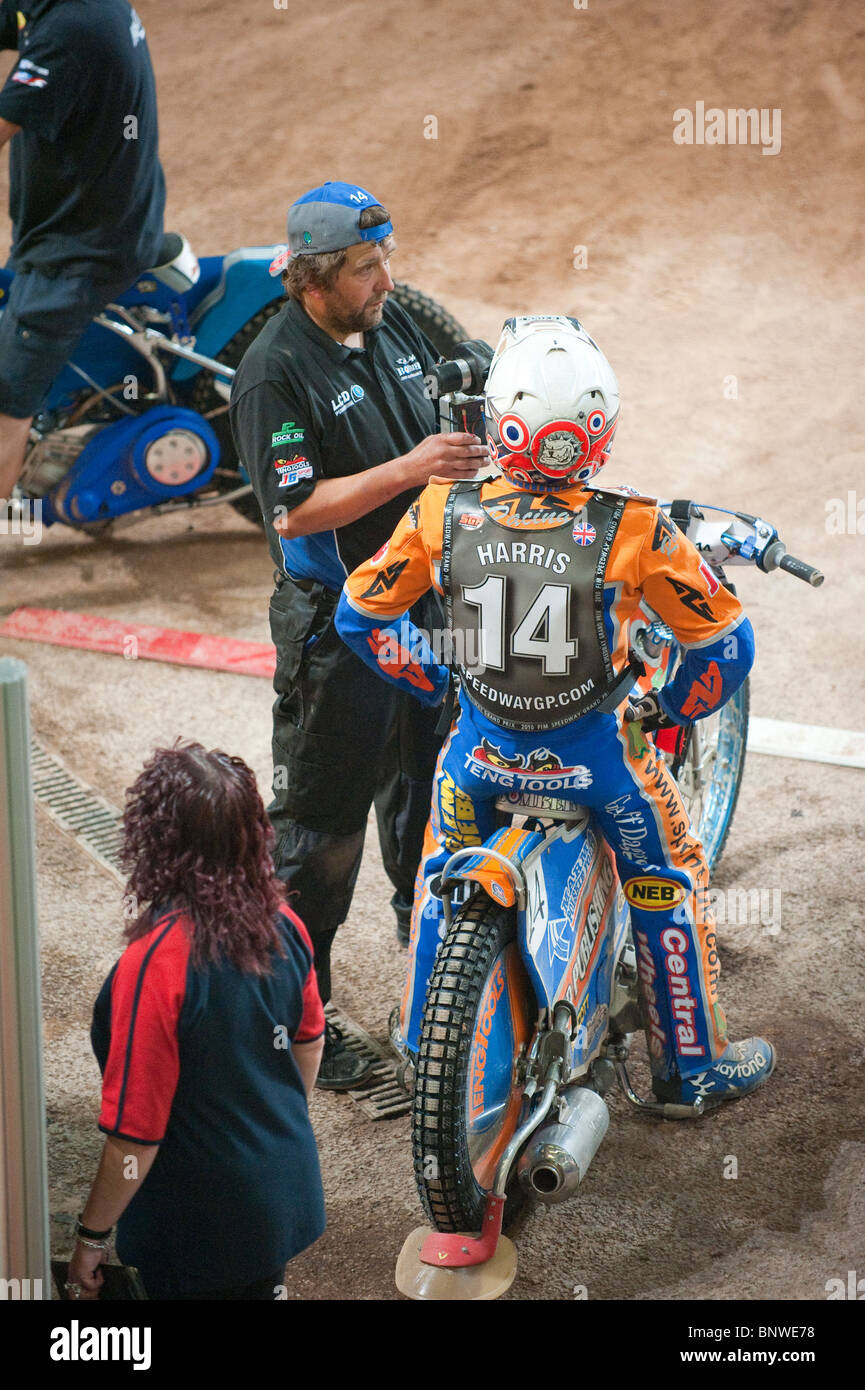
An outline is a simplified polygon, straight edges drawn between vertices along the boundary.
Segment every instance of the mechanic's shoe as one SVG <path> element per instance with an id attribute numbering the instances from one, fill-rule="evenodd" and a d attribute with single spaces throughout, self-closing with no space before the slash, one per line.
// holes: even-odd
<path id="1" fill-rule="evenodd" d="M 411 922 L 411 910 L 406 912 L 396 909 L 396 934 L 400 946 L 407 948 L 410 940 Z"/>
<path id="2" fill-rule="evenodd" d="M 677 1077 L 670 1081 L 653 1078 L 653 1092 L 659 1100 L 670 1103 L 691 1104 L 700 1096 L 707 1107 L 715 1102 L 737 1098 L 751 1092 L 767 1081 L 775 1066 L 776 1054 L 772 1045 L 762 1038 L 756 1037 L 732 1043 L 711 1068 L 691 1075 L 684 1079 Z"/>
<path id="3" fill-rule="evenodd" d="M 339 1091 L 351 1090 L 363 1084 L 370 1076 L 376 1065 L 375 1061 L 365 1059 L 346 1046 L 342 1030 L 338 1025 L 328 1020 L 325 1027 L 325 1042 L 321 1064 L 315 1086 L 320 1089 Z"/>

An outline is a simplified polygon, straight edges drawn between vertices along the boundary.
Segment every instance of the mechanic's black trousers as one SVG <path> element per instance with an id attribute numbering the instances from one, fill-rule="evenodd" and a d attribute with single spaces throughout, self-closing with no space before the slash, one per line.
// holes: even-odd
<path id="1" fill-rule="evenodd" d="M 425 826 L 429 817 L 432 779 L 442 738 L 434 732 L 440 714 L 387 685 L 341 642 L 332 619 L 340 595 L 317 583 L 283 580 L 276 588 L 270 603 L 270 627 L 277 654 L 273 716 L 274 799 L 268 809 L 276 836 L 274 855 L 278 874 L 293 893 L 290 902 L 309 930 L 315 950 L 315 965 L 323 1002 L 331 997 L 330 950 L 337 928 L 348 914 L 361 859 L 368 812 L 374 802 L 383 862 L 395 890 L 391 901 L 399 919 L 408 925 Z M 434 609 L 414 610 L 413 620 L 428 628 L 442 624 Z"/>

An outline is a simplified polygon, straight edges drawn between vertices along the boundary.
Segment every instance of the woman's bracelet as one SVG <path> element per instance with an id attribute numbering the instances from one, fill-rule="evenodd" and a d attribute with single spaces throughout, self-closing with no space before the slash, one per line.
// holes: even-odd
<path id="1" fill-rule="evenodd" d="M 96 1231 L 84 1226 L 79 1216 L 76 1222 L 76 1236 L 79 1238 L 85 1238 L 85 1244 L 87 1240 L 100 1242 L 109 1240 L 114 1230 L 113 1226 L 103 1231 Z"/>
<path id="2" fill-rule="evenodd" d="M 88 1248 L 103 1251 L 109 1250 L 110 1241 L 93 1241 L 79 1234 L 77 1237 L 78 1242 Z"/>

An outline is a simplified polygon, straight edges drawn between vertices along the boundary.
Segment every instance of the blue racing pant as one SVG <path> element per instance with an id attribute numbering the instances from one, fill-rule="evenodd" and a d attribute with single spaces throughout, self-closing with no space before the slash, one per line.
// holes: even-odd
<path id="1" fill-rule="evenodd" d="M 615 714 L 591 713 L 571 726 L 538 734 L 498 728 L 469 706 L 463 708 L 443 746 L 435 772 L 432 807 L 415 892 L 407 981 L 401 1007 L 401 1033 L 411 1051 L 417 1051 L 427 987 L 444 930 L 442 904 L 429 888 L 454 849 L 482 843 L 496 827 L 494 800 L 512 790 L 552 795 L 590 808 L 613 852 L 630 909 L 652 1073 L 667 1080 L 705 1070 L 727 1047 L 726 1019 L 716 997 L 720 968 L 708 893 L 708 868 L 702 846 L 693 832 L 679 790 L 660 752 L 638 724 L 620 724 Z"/>

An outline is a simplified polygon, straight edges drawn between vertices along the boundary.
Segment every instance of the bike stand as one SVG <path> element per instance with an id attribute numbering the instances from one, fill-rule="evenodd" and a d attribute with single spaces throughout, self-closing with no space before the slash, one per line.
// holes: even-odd
<path id="1" fill-rule="evenodd" d="M 395 1278 L 399 1291 L 416 1300 L 486 1301 L 498 1298 L 509 1288 L 515 1278 L 517 1265 L 516 1248 L 509 1238 L 501 1234 L 508 1178 L 514 1161 L 522 1145 L 545 1120 L 555 1101 L 563 1067 L 563 1057 L 558 1055 L 549 1064 L 539 1105 L 513 1135 L 499 1158 L 492 1189 L 487 1196 L 479 1235 L 436 1232 L 427 1226 L 416 1228 L 404 1243 L 398 1260 Z M 573 1005 L 560 1000 L 556 1006 L 552 1033 L 566 1039 L 570 1038 L 574 1015 Z M 534 1095 L 538 1084 L 531 1078 L 524 1091 L 527 1100 Z"/>
<path id="2" fill-rule="evenodd" d="M 395 1281 L 400 1292 L 415 1301 L 491 1301 L 500 1297 L 513 1283 L 517 1267 L 516 1249 L 512 1241 L 500 1233 L 505 1199 L 490 1192 L 485 1208 L 482 1231 L 479 1236 L 437 1232 L 426 1226 L 415 1228 L 404 1243 L 396 1266 Z"/>

